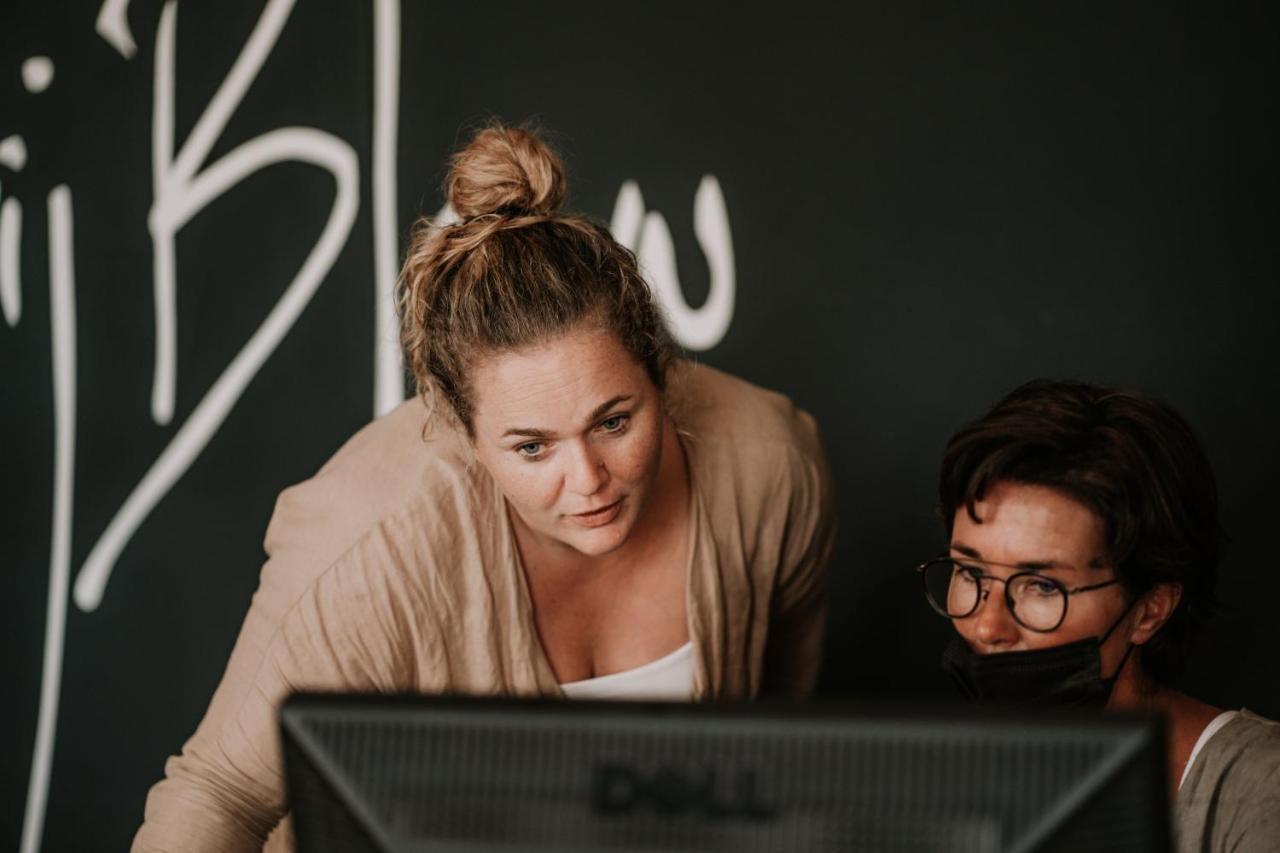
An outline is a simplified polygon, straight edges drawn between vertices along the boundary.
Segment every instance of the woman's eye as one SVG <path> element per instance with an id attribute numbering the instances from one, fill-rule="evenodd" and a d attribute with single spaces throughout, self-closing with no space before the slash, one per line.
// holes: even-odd
<path id="1" fill-rule="evenodd" d="M 1057 587 L 1054 583 L 1044 580 L 1032 580 L 1028 585 L 1033 593 L 1040 596 L 1052 596 L 1057 594 Z"/>
<path id="2" fill-rule="evenodd" d="M 627 415 L 615 415 L 601 422 L 600 427 L 607 432 L 618 432 L 625 426 L 627 419 Z"/>
<path id="3" fill-rule="evenodd" d="M 516 450 L 518 454 L 528 457 L 537 457 L 542 451 L 544 445 L 540 442 L 531 442 L 518 446 Z"/>

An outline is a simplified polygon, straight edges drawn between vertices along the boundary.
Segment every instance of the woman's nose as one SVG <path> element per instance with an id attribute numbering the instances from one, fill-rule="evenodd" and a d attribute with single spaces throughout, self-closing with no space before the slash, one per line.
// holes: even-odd
<path id="1" fill-rule="evenodd" d="M 1010 645 L 1017 642 L 1019 636 L 1017 624 L 1008 608 L 1003 591 L 992 584 L 987 584 L 982 587 L 978 610 L 972 615 L 974 640 L 984 645 L 991 646 Z"/>
<path id="2" fill-rule="evenodd" d="M 598 492 L 608 482 L 608 474 L 603 461 L 589 445 L 578 447 L 573 456 L 566 484 L 570 491 L 578 495 L 589 496 Z"/>

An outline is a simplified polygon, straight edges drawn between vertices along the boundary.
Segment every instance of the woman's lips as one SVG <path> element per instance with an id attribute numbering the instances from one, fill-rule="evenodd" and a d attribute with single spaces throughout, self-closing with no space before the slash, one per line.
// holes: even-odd
<path id="1" fill-rule="evenodd" d="M 617 501 L 593 511 L 569 515 L 570 519 L 582 527 L 593 528 L 603 526 L 612 522 L 617 516 L 621 509 L 624 498 L 619 498 Z"/>

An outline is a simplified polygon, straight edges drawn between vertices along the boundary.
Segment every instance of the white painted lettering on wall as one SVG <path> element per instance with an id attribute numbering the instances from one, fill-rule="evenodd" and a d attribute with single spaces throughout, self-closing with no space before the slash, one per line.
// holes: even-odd
<path id="1" fill-rule="evenodd" d="M 54 481 L 47 608 L 38 717 L 20 847 L 21 853 L 34 853 L 40 846 L 50 777 L 60 689 L 71 556 L 72 514 L 74 503 L 75 424 L 76 420 L 76 326 L 72 197 L 69 187 L 60 184 L 48 195 L 50 309 L 54 403 Z"/>
<path id="2" fill-rule="evenodd" d="M 247 141 L 207 166 L 208 153 L 273 48 L 295 0 L 270 0 L 239 56 L 175 159 L 173 152 L 177 1 L 171 0 L 164 6 L 156 39 L 152 137 L 154 201 L 148 223 L 153 241 L 157 345 L 151 411 L 158 424 L 168 424 L 173 416 L 176 375 L 176 233 L 219 196 L 267 166 L 292 161 L 318 166 L 335 180 L 335 196 L 328 219 L 312 250 L 275 306 L 193 410 L 112 519 L 81 567 L 74 586 L 74 600 L 84 611 L 97 608 L 118 555 L 145 518 L 210 441 L 251 380 L 301 314 L 347 242 L 358 208 L 359 163 L 352 145 L 331 134 L 305 127 L 278 128 Z M 23 853 L 40 848 L 56 727 L 70 569 L 71 514 L 74 490 L 75 314 L 70 190 L 62 186 L 50 194 L 51 317 L 53 322 L 55 414 L 55 503 L 42 683 L 21 843 Z M 20 254 L 21 207 L 0 204 L 0 298 L 8 324 L 17 324 L 21 313 Z M 106 2 L 100 11 L 96 29 L 128 59 L 135 51 L 127 20 L 127 2 Z M 23 65 L 23 80 L 29 91 L 42 92 L 53 80 L 54 64 L 46 57 L 35 57 Z M 0 163 L 21 170 L 27 156 L 20 136 L 1 142 Z M 379 37 L 399 35 L 379 29 Z M 383 7 L 397 0 L 377 0 Z"/>
<path id="3" fill-rule="evenodd" d="M 673 239 L 665 218 L 657 211 L 646 211 L 639 185 L 630 180 L 623 184 L 616 199 L 610 227 L 615 239 L 636 253 L 642 270 L 663 307 L 673 335 L 682 346 L 695 351 L 710 350 L 722 340 L 732 320 L 736 293 L 736 278 L 733 249 L 726 205 L 718 180 L 711 174 L 702 178 L 694 199 L 694 225 L 696 238 L 705 255 L 710 273 L 709 295 L 701 308 L 691 308 L 685 300 L 676 267 Z"/>
<path id="4" fill-rule="evenodd" d="M 40 849 L 54 752 L 68 599 L 90 613 L 102 602 L 112 571 L 131 538 L 214 437 L 246 389 L 305 310 L 347 243 L 358 213 L 360 164 L 354 146 L 333 134 L 309 127 L 281 127 L 265 131 L 209 163 L 209 155 L 276 45 L 297 0 L 268 0 L 240 53 L 185 140 L 175 140 L 175 99 L 178 92 L 178 0 L 168 0 L 161 11 L 154 43 L 151 138 L 153 199 L 146 225 L 152 242 L 155 343 L 150 409 L 155 424 L 168 428 L 176 418 L 179 257 L 176 240 L 182 229 L 221 196 L 267 167 L 293 161 L 315 166 L 335 187 L 325 226 L 278 301 L 193 408 L 102 531 L 72 582 L 72 537 L 75 488 L 76 358 L 75 268 L 72 190 L 61 184 L 48 193 L 50 297 L 54 403 L 54 484 L 46 625 L 38 715 L 20 849 L 28 853 Z M 635 251 L 680 344 L 691 350 L 707 350 L 721 341 L 732 319 L 735 295 L 734 257 L 726 207 L 718 180 L 705 175 L 693 199 L 695 235 L 710 268 L 710 292 L 705 304 L 695 310 L 685 299 L 676 268 L 672 236 L 661 212 L 646 209 L 638 184 L 626 180 L 619 193 L 610 227 L 618 240 Z M 373 113 L 370 131 L 375 304 L 373 414 L 384 414 L 405 399 L 405 388 L 394 302 L 400 235 L 396 220 L 396 165 L 398 128 L 400 0 L 371 0 L 374 19 Z M 0 311 L 9 327 L 18 325 L 23 315 L 22 237 L 23 205 L 0 184 Z M 139 52 L 128 21 L 129 0 L 103 0 L 93 28 L 127 62 Z M 23 62 L 20 73 L 26 91 L 37 95 L 57 83 L 54 57 L 32 55 Z M 15 133 L 0 140 L 0 166 L 16 174 L 29 164 L 24 137 Z M 447 205 L 436 221 L 451 219 Z"/>

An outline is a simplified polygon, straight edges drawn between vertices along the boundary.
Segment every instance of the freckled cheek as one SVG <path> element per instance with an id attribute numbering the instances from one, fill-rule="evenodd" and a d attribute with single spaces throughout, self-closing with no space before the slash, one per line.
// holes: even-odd
<path id="1" fill-rule="evenodd" d="M 1048 633 L 1036 632 L 1019 628 L 1019 633 L 1021 640 L 1020 646 L 1028 650 L 1049 648 L 1074 642 L 1082 639 L 1101 636 L 1106 627 L 1098 630 L 1091 620 L 1083 620 L 1078 623 L 1073 622 L 1069 616 L 1067 621 L 1055 631 Z"/>
<path id="2" fill-rule="evenodd" d="M 656 469 L 657 455 L 657 442 L 646 436 L 638 436 L 636 441 L 622 443 L 610 453 L 609 466 L 611 475 L 623 482 L 632 485 L 642 484 Z"/>
<path id="3" fill-rule="evenodd" d="M 1078 602 L 1072 602 L 1077 608 L 1075 612 L 1069 610 L 1062 626 L 1050 635 L 1043 635 L 1055 638 L 1052 645 L 1068 643 L 1087 638 L 1100 638 L 1110 625 L 1105 613 L 1100 610 L 1087 609 Z"/>
<path id="4" fill-rule="evenodd" d="M 520 463 L 529 470 L 519 468 L 509 469 L 499 484 L 507 498 L 525 511 L 548 511 L 554 509 L 560 490 L 558 486 L 560 477 L 554 466 Z"/>
<path id="5" fill-rule="evenodd" d="M 1022 647 L 1029 650 L 1047 648 L 1062 645 L 1074 641 L 1080 637 L 1063 634 L 1061 630 L 1046 634 L 1027 631 L 1020 631 L 1021 643 Z"/>

